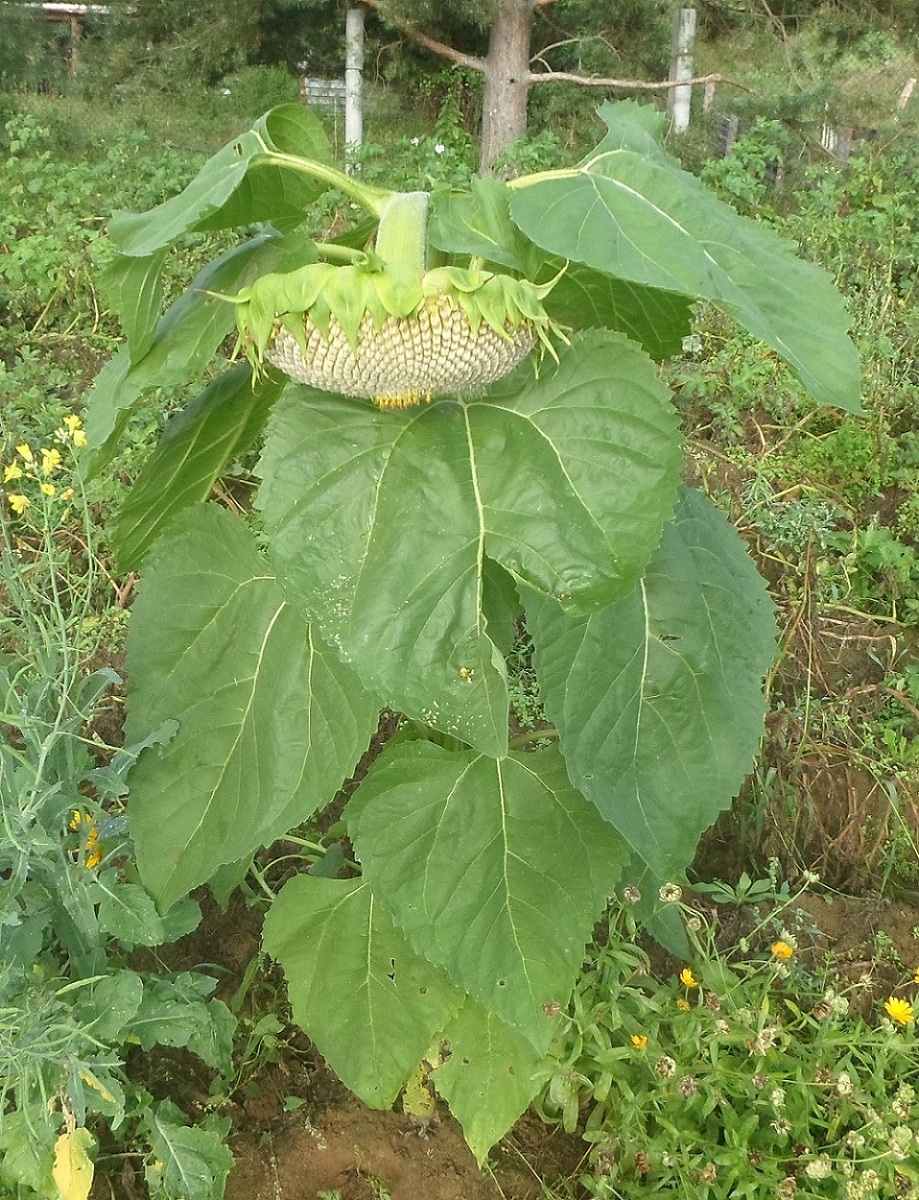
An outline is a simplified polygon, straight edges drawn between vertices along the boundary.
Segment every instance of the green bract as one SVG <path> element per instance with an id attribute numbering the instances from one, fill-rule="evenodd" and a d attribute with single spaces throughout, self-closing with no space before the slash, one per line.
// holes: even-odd
<path id="1" fill-rule="evenodd" d="M 135 744 L 174 727 L 172 739 L 143 752 L 130 777 L 129 811 L 141 880 L 163 907 L 220 873 L 244 873 L 250 856 L 330 803 L 368 745 L 383 707 L 404 715 L 403 727 L 368 769 L 344 813 L 361 873 L 300 874 L 282 888 L 266 919 L 265 947 L 286 969 L 293 1013 L 345 1080 L 369 1105 L 389 1106 L 432 1045 L 450 1044 L 454 1055 L 432 1073 L 480 1160 L 536 1094 L 546 1052 L 577 977 L 586 938 L 619 883 L 679 879 L 702 832 L 731 801 L 753 763 L 765 712 L 762 682 L 776 649 L 772 603 L 738 536 L 704 495 L 681 484 L 681 433 L 655 361 L 679 353 L 698 297 L 724 309 L 783 356 L 818 400 L 858 410 L 858 365 L 841 302 L 827 278 L 763 228 L 717 202 L 661 148 L 659 115 L 631 103 L 603 106 L 609 134 L 581 165 L 513 180 L 476 179 L 468 192 L 404 193 L 371 189 L 334 168 L 318 121 L 302 106 L 281 106 L 210 161 L 183 194 L 147 214 L 119 215 L 109 231 L 120 252 L 108 274 L 129 341 L 98 377 L 87 417 L 90 471 L 101 469 L 143 393 L 217 370 L 197 399 L 169 423 L 117 522 L 115 544 L 122 568 L 144 572 L 129 639 L 128 737 Z M 248 227 L 250 238 L 208 266 L 160 319 L 153 303 L 167 248 L 189 231 Z M 545 712 L 553 723 L 537 753 L 509 735 L 509 654 L 522 627 L 531 639 Z M 323 187 L 337 186 L 372 216 L 376 231 L 320 246 L 303 233 L 308 206 Z M 207 499 L 226 464 L 258 442 L 258 530 Z M 220 373 L 218 352 L 235 326 L 245 361 Z M 648 911 L 654 930 L 673 941 L 679 934 Z M 522 360 L 546 349 L 537 373 Z"/>

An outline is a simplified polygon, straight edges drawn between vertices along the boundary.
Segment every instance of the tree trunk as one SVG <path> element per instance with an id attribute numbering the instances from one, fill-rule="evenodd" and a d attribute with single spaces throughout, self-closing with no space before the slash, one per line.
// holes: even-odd
<path id="1" fill-rule="evenodd" d="M 525 136 L 527 131 L 527 102 L 530 68 L 530 38 L 534 7 L 534 0 L 499 0 L 495 18 L 490 30 L 489 47 L 485 62 L 480 173 L 488 174 L 494 162 L 514 139 Z"/>

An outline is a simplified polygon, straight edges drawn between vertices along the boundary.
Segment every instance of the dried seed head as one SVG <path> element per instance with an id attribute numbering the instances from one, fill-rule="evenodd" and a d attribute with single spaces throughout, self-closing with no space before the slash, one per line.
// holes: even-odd
<path id="1" fill-rule="evenodd" d="M 371 314 L 366 312 L 360 324 L 356 347 L 352 345 L 335 316 L 330 319 L 327 338 L 308 315 L 304 317 L 305 355 L 296 339 L 282 326 L 265 354 L 266 360 L 291 377 L 316 388 L 349 396 L 371 398 L 382 407 L 406 407 L 436 395 L 470 391 L 488 385 L 510 372 L 533 350 L 538 336 L 536 328 L 528 320 L 516 326 L 507 323 L 503 336 L 483 321 L 474 333 L 466 312 L 453 297 L 442 295 L 427 300 L 416 314 L 406 317 L 388 316 L 378 329 Z"/>

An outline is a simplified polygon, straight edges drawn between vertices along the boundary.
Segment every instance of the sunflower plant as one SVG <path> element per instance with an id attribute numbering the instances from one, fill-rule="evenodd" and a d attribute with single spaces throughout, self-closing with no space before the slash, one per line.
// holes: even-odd
<path id="1" fill-rule="evenodd" d="M 137 744 L 172 721 L 175 736 L 144 751 L 130 774 L 129 816 L 141 880 L 164 909 L 217 874 L 242 876 L 254 853 L 329 805 L 369 745 L 383 708 L 404 718 L 349 800 L 344 816 L 359 872 L 342 879 L 300 873 L 281 888 L 266 917 L 264 946 L 286 971 L 292 1012 L 345 1083 L 371 1106 L 388 1107 L 423 1061 L 480 1159 L 530 1102 L 594 924 L 623 871 L 661 881 L 681 875 L 702 832 L 730 802 L 751 766 L 765 713 L 761 682 L 776 650 L 772 604 L 738 536 L 702 493 L 681 483 L 681 431 L 657 362 L 680 352 L 698 298 L 721 307 L 791 364 L 818 402 L 858 411 L 858 364 L 841 301 L 827 277 L 766 231 L 716 200 L 661 147 L 659 115 L 630 102 L 602 107 L 608 134 L 579 166 L 430 193 L 385 191 L 337 170 L 318 120 L 301 105 L 277 107 L 211 159 L 184 192 L 147 213 L 116 213 L 108 228 L 116 252 L 103 281 L 125 327 L 126 343 L 97 378 L 86 417 L 89 471 L 102 471 L 145 393 L 206 376 L 198 399 L 171 419 L 114 524 L 120 566 L 143 576 L 131 623 L 127 738 Z M 525 625 L 551 731 L 538 751 L 509 736 L 507 655 Z M 191 234 L 235 228 L 242 239 L 204 269 L 164 313 L 162 271 L 169 251 Z M 214 483 L 233 458 L 259 444 L 254 522 L 209 501 Z M 341 191 L 363 218 L 326 243 L 308 236 L 310 207 L 329 187 Z"/>

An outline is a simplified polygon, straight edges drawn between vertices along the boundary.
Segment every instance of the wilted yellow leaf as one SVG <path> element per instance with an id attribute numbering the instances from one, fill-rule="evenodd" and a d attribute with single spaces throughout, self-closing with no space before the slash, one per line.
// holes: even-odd
<path id="1" fill-rule="evenodd" d="M 106 1088 L 98 1078 L 91 1072 L 83 1068 L 80 1072 L 81 1080 L 86 1083 L 100 1094 L 105 1101 L 115 1103 L 116 1099 L 110 1090 Z"/>
<path id="2" fill-rule="evenodd" d="M 55 1155 L 52 1173 L 61 1200 L 88 1200 L 94 1173 L 94 1166 L 88 1152 L 95 1144 L 94 1138 L 88 1130 L 81 1127 L 60 1135 L 55 1144 Z"/>

